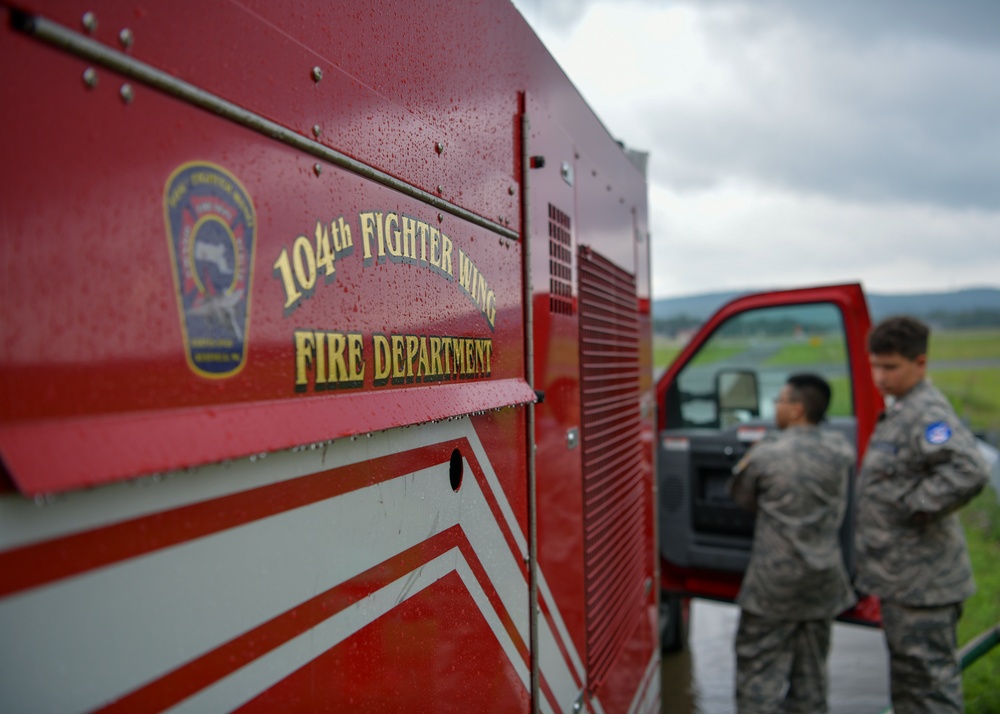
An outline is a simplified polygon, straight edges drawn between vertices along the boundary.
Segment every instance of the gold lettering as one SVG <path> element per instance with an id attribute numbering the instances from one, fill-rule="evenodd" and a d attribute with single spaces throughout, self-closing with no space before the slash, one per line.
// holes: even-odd
<path id="1" fill-rule="evenodd" d="M 331 382 L 347 381 L 347 366 L 345 360 L 344 354 L 346 343 L 345 336 L 341 333 L 328 333 L 326 337 L 329 347 L 328 351 L 329 357 L 329 373 Z"/>
<path id="2" fill-rule="evenodd" d="M 441 234 L 439 230 L 432 226 L 428 226 L 429 230 L 429 246 L 428 263 L 432 266 L 440 268 L 440 246 Z"/>
<path id="3" fill-rule="evenodd" d="M 442 233 L 441 235 L 442 251 L 440 268 L 450 276 L 453 276 L 452 249 L 453 244 L 450 238 Z"/>
<path id="4" fill-rule="evenodd" d="M 421 377 L 426 378 L 434 376 L 431 371 L 430 360 L 428 349 L 428 341 L 426 336 L 421 336 L 419 340 L 419 355 L 418 360 L 419 364 L 418 373 Z"/>
<path id="5" fill-rule="evenodd" d="M 296 371 L 295 389 L 298 391 L 304 391 L 308 385 L 308 374 L 309 366 L 314 363 L 315 359 L 316 342 L 314 333 L 311 331 L 298 331 L 294 331 L 295 349 Z"/>
<path id="6" fill-rule="evenodd" d="M 375 225 L 378 243 L 378 256 L 379 262 L 383 261 L 386 253 L 385 240 L 385 235 L 383 219 L 383 212 L 374 212 L 375 218 Z"/>
<path id="7" fill-rule="evenodd" d="M 419 263 L 426 266 L 428 262 L 427 244 L 428 242 L 428 234 L 430 227 L 424 221 L 417 221 L 417 226 L 416 230 L 420 243 L 420 250 Z"/>
<path id="8" fill-rule="evenodd" d="M 350 224 L 347 223 L 341 215 L 338 219 L 339 232 L 341 243 L 341 247 L 337 248 L 338 252 L 342 250 L 346 252 L 349 249 L 353 249 L 353 243 Z"/>
<path id="9" fill-rule="evenodd" d="M 478 272 L 473 263 L 463 251 L 459 249 L 459 285 L 465 292 L 471 295 L 472 291 L 471 286 L 473 278 L 473 274 Z"/>
<path id="10" fill-rule="evenodd" d="M 406 335 L 406 376 L 408 381 L 412 381 L 414 374 L 413 368 L 415 360 L 418 358 L 418 349 L 419 341 L 417 337 L 412 335 Z"/>
<path id="11" fill-rule="evenodd" d="M 404 379 L 406 371 L 404 361 L 404 338 L 398 334 L 390 336 L 392 348 L 392 370 L 393 382 L 396 383 Z"/>
<path id="12" fill-rule="evenodd" d="M 384 335 L 376 334 L 373 337 L 373 360 L 373 371 L 374 385 L 379 386 L 386 384 L 391 371 L 390 346 L 388 338 Z"/>
<path id="13" fill-rule="evenodd" d="M 331 222 L 330 227 L 330 234 L 333 245 L 334 252 L 339 253 L 343 250 L 344 247 L 341 238 L 341 234 L 336 222 Z M 343 226 L 343 220 L 341 217 L 341 226 Z"/>
<path id="14" fill-rule="evenodd" d="M 359 387 L 363 382 L 365 372 L 362 333 L 348 333 L 347 337 L 348 347 L 348 381 Z"/>
<path id="15" fill-rule="evenodd" d="M 484 376 L 491 376 L 492 371 L 491 367 L 492 345 L 492 340 L 488 339 L 483 339 L 481 342 L 483 346 L 484 364 Z"/>
<path id="16" fill-rule="evenodd" d="M 462 338 L 456 337 L 450 337 L 451 347 L 451 351 L 453 358 L 452 373 L 458 376 L 464 373 L 465 366 L 464 366 L 463 343 Z"/>
<path id="17" fill-rule="evenodd" d="M 325 388 L 327 381 L 328 383 L 326 352 L 326 346 L 329 336 L 322 333 L 315 333 L 314 337 L 316 381 L 315 385 L 317 389 Z"/>
<path id="18" fill-rule="evenodd" d="M 376 216 L 381 215 L 374 212 L 363 212 L 359 214 L 359 221 L 364 251 L 364 265 L 370 265 L 374 260 L 372 249 L 372 242 L 375 237 L 375 230 L 378 220 Z M 379 256 L 384 255 L 380 251 Z"/>
<path id="19" fill-rule="evenodd" d="M 442 365 L 442 341 L 440 337 L 430 336 L 430 343 L 431 365 L 431 373 L 438 377 L 443 376 L 445 370 Z"/>
<path id="20" fill-rule="evenodd" d="M 492 289 L 488 291 L 486 298 L 486 308 L 485 315 L 492 330 L 495 326 L 496 310 L 496 300 L 494 291 Z"/>
<path id="21" fill-rule="evenodd" d="M 477 371 L 476 367 L 477 367 L 475 359 L 475 340 L 470 338 L 465 340 L 466 368 L 466 375 L 474 375 Z"/>
<path id="22" fill-rule="evenodd" d="M 386 249 L 391 256 L 398 258 L 402 256 L 402 247 L 400 239 L 400 231 L 395 229 L 398 224 L 398 215 L 391 212 L 386 214 L 384 224 L 384 228 Z"/>
<path id="23" fill-rule="evenodd" d="M 402 220 L 402 256 L 410 260 L 415 262 L 416 258 L 416 220 L 403 215 Z"/>

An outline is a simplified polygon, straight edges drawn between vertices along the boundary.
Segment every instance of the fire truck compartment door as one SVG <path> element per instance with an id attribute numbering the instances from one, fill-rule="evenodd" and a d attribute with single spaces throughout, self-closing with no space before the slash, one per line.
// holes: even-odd
<path id="1" fill-rule="evenodd" d="M 774 399 L 790 374 L 813 371 L 827 378 L 834 394 L 824 428 L 840 430 L 862 451 L 882 403 L 871 381 L 864 344 L 870 321 L 860 285 L 844 285 L 748 296 L 729 303 L 706 322 L 660 379 L 657 388 L 659 415 L 658 453 L 659 529 L 663 589 L 668 592 L 727 600 L 734 599 L 750 556 L 755 516 L 737 507 L 726 491 L 732 468 L 754 443 L 774 429 Z M 851 498 L 841 531 L 841 542 L 848 569 L 853 566 Z M 849 496 L 853 493 L 854 473 L 849 480 Z"/>

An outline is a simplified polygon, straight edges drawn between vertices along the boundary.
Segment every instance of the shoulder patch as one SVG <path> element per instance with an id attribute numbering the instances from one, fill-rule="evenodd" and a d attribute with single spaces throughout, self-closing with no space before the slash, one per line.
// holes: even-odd
<path id="1" fill-rule="evenodd" d="M 946 443 L 952 437 L 952 430 L 946 421 L 938 421 L 927 426 L 925 432 L 925 437 L 928 442 L 936 445 Z"/>

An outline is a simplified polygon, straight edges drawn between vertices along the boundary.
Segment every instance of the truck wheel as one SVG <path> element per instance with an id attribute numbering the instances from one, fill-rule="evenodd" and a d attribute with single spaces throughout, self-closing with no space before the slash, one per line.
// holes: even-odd
<path id="1" fill-rule="evenodd" d="M 660 627 L 661 653 L 675 653 L 683 650 L 687 639 L 687 625 L 684 615 L 683 598 L 680 596 L 663 592 L 661 596 L 660 607 Z"/>

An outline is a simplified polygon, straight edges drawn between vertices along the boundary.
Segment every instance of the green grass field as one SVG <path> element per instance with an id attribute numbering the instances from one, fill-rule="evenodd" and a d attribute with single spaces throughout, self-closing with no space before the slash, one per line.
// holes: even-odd
<path id="1" fill-rule="evenodd" d="M 1000 358 L 1000 330 L 978 329 L 980 330 L 960 330 L 932 332 L 929 348 L 929 356 L 932 364 L 936 360 L 973 359 L 993 359 Z"/>
<path id="2" fill-rule="evenodd" d="M 958 631 L 960 645 L 964 644 L 988 628 L 1000 623 L 1000 570 L 995 566 L 1000 560 L 1000 503 L 994 490 L 988 487 L 960 512 L 965 531 L 978 591 L 966 603 Z M 1000 646 L 995 648 L 968 667 L 962 675 L 967 714 L 992 714 L 1000 711 Z"/>
<path id="3" fill-rule="evenodd" d="M 934 331 L 931 337 L 929 371 L 932 380 L 947 396 L 958 414 L 974 430 L 995 444 L 1000 440 L 1000 330 Z M 815 337 L 805 341 L 786 344 L 766 361 L 767 366 L 786 366 L 807 367 L 812 364 L 846 364 L 846 353 L 842 339 L 835 337 Z M 697 358 L 699 364 L 710 364 L 738 354 L 750 345 L 750 338 L 728 338 L 711 341 Z M 654 342 L 654 365 L 659 369 L 667 368 L 685 346 L 680 342 L 657 338 Z M 846 381 L 843 385 L 834 384 L 835 400 L 830 410 L 833 415 L 850 414 L 850 403 L 846 399 Z M 963 360 L 996 361 L 993 365 L 976 366 L 968 369 L 954 369 L 950 363 L 938 368 L 934 365 Z"/>

